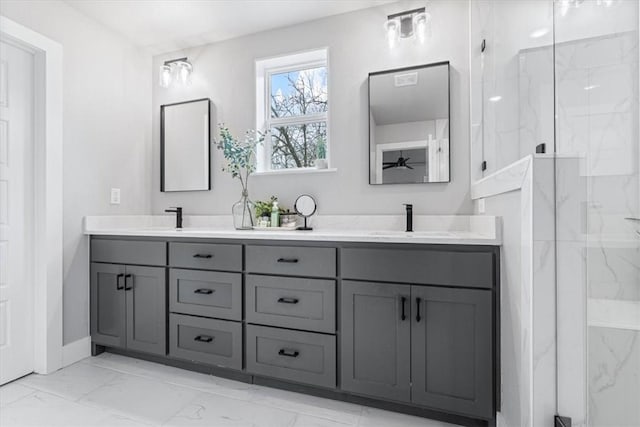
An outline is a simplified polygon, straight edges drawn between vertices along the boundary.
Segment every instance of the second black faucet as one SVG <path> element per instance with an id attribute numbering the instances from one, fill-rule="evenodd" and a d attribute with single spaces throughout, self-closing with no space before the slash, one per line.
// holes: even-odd
<path id="1" fill-rule="evenodd" d="M 165 212 L 170 213 L 176 213 L 176 227 L 177 229 L 181 229 L 183 220 L 182 207 L 173 207 L 170 209 L 166 209 Z"/>
<path id="2" fill-rule="evenodd" d="M 413 232 L 413 205 L 411 204 L 404 204 L 404 205 L 406 209 L 406 232 Z"/>

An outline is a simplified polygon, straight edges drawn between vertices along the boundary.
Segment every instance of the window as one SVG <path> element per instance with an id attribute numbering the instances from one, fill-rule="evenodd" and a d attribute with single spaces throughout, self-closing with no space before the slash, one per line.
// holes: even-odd
<path id="1" fill-rule="evenodd" d="M 257 81 L 257 128 L 265 131 L 265 141 L 258 151 L 258 172 L 311 168 L 315 166 L 316 159 L 328 159 L 328 80 L 327 51 L 325 49 L 258 61 L 256 65 Z"/>

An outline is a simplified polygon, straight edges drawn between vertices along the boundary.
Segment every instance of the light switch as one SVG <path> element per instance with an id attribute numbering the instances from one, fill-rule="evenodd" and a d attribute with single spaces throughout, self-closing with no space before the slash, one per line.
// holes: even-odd
<path id="1" fill-rule="evenodd" d="M 120 203 L 120 189 L 118 188 L 111 188 L 110 203 L 113 205 L 119 205 Z"/>
<path id="2" fill-rule="evenodd" d="M 484 198 L 480 198 L 477 202 L 478 212 L 480 214 L 484 214 L 486 210 L 485 204 L 485 200 Z"/>

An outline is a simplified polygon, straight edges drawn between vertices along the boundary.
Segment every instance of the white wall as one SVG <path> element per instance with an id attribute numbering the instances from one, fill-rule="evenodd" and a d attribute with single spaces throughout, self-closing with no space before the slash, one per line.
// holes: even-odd
<path id="1" fill-rule="evenodd" d="M 0 14 L 56 41 L 63 46 L 64 82 L 63 102 L 64 162 L 63 188 L 64 242 L 64 344 L 69 343 L 89 335 L 88 313 L 89 267 L 87 242 L 82 233 L 82 218 L 86 215 L 109 214 L 144 214 L 150 210 L 149 172 L 150 166 L 150 77 L 151 57 L 136 49 L 127 41 L 60 1 L 25 1 L 3 0 L 0 4 Z M 121 188 L 123 200 L 118 207 L 109 204 L 110 187 Z"/>
<path id="2" fill-rule="evenodd" d="M 425 2 L 401 2 L 342 15 L 159 56 L 154 58 L 154 79 L 157 79 L 157 68 L 165 60 L 187 55 L 194 66 L 193 84 L 189 87 L 160 88 L 155 80 L 153 87 L 153 172 L 152 205 L 153 213 L 160 213 L 169 206 L 183 206 L 187 214 L 227 214 L 240 196 L 240 186 L 221 170 L 222 155 L 213 149 L 213 188 L 210 192 L 162 194 L 159 190 L 159 111 L 162 104 L 204 97 L 211 98 L 217 110 L 217 122 L 223 122 L 239 137 L 246 129 L 255 127 L 255 90 L 254 63 L 256 59 L 328 46 L 330 70 L 329 82 L 331 166 L 337 168 L 338 172 L 306 175 L 256 176 L 251 178 L 249 187 L 251 199 L 260 200 L 276 194 L 285 205 L 291 206 L 297 195 L 308 192 L 317 198 L 320 214 L 350 214 L 361 213 L 386 214 L 403 212 L 402 203 L 413 203 L 416 212 L 422 214 L 469 214 L 472 210 L 469 192 L 468 1 L 437 0 L 429 3 L 429 10 L 433 17 L 432 37 L 425 46 L 410 42 L 402 42 L 392 51 L 388 50 L 382 26 L 388 14 L 422 6 Z M 452 172 L 451 183 L 415 185 L 369 186 L 368 181 L 369 171 L 367 77 L 369 72 L 393 68 L 437 62 L 451 60 L 451 140 Z"/>
<path id="3" fill-rule="evenodd" d="M 522 319 L 521 305 L 522 298 L 521 275 L 521 219 L 520 214 L 522 206 L 520 190 L 516 190 L 486 198 L 485 203 L 486 214 L 501 217 L 503 242 L 501 249 L 500 296 L 500 326 L 501 390 L 499 420 L 499 425 L 510 426 L 525 425 L 528 414 L 526 410 L 528 396 L 523 391 L 523 384 L 527 382 L 522 370 Z"/>

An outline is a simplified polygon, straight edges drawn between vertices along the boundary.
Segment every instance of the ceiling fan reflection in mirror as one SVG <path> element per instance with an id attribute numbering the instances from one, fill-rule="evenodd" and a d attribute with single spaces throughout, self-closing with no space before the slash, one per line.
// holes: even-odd
<path id="1" fill-rule="evenodd" d="M 423 163 L 415 162 L 409 163 L 410 157 L 404 157 L 401 150 L 399 158 L 394 162 L 383 162 L 383 170 L 392 169 L 392 168 L 399 169 L 409 169 L 413 170 L 412 165 L 424 164 Z"/>

